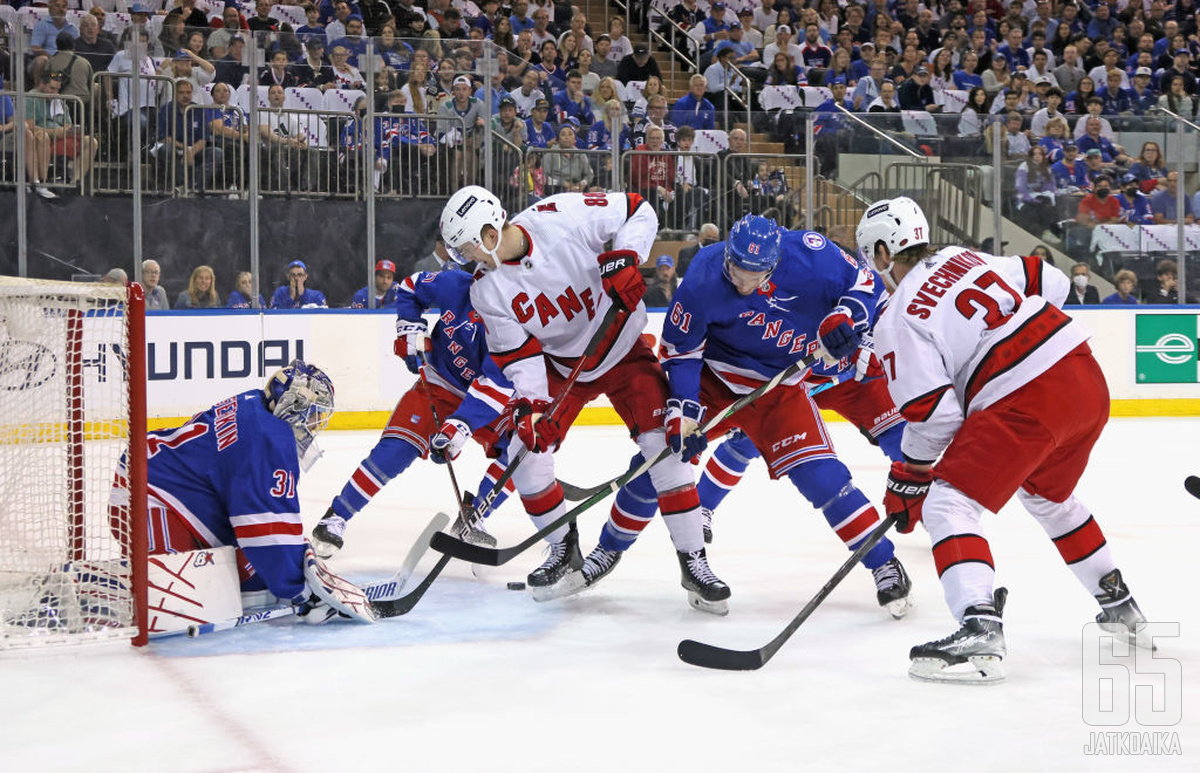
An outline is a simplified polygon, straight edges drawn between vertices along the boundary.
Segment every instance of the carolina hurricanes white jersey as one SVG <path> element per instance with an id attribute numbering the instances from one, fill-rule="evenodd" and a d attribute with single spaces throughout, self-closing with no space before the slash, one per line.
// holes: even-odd
<path id="1" fill-rule="evenodd" d="M 543 352 L 563 376 L 568 374 L 600 326 L 613 303 L 602 287 L 598 256 L 608 249 L 635 251 L 640 263 L 646 261 L 659 227 L 654 209 L 638 194 L 612 193 L 567 193 L 550 196 L 512 218 L 510 223 L 521 229 L 529 243 L 528 253 L 479 274 L 471 288 L 471 301 L 485 322 L 489 351 L 506 375 L 513 381 L 518 395 L 535 399 L 549 399 Z M 579 376 L 584 383 L 600 377 L 624 357 L 647 326 L 645 307 L 640 302 L 635 312 L 627 317 L 613 344 L 601 352 L 598 364 Z"/>
<path id="2" fill-rule="evenodd" d="M 949 247 L 918 263 L 902 280 L 874 328 L 875 347 L 889 381 L 889 392 L 908 422 L 901 447 L 908 458 L 926 463 L 936 460 L 954 436 L 966 415 L 991 405 L 1037 377 L 1090 337 L 1090 333 L 1060 310 L 1070 285 L 1064 273 L 1036 258 L 995 256 L 959 247 Z"/>

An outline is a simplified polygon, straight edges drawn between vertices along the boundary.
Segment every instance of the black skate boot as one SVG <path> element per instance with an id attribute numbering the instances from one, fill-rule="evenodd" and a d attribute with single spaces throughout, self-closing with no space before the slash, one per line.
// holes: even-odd
<path id="1" fill-rule="evenodd" d="M 703 539 L 706 544 L 711 544 L 713 538 L 712 527 L 713 513 L 711 509 L 701 507 Z"/>
<path id="2" fill-rule="evenodd" d="M 552 588 L 550 598 L 560 598 L 578 593 L 591 587 L 612 571 L 623 556 L 623 551 L 613 551 L 597 546 L 584 559 L 581 568 L 577 571 L 571 571 L 558 583 Z"/>
<path id="3" fill-rule="evenodd" d="M 328 559 L 344 546 L 344 534 L 347 523 L 345 519 L 335 513 L 333 508 L 329 508 L 326 513 L 314 528 L 311 535 L 314 553 L 318 558 Z"/>
<path id="4" fill-rule="evenodd" d="M 1128 644 L 1152 651 L 1157 650 L 1152 640 L 1145 631 L 1146 618 L 1140 610 L 1124 582 L 1119 569 L 1114 569 L 1099 580 L 1100 587 L 1103 592 L 1095 596 L 1103 611 L 1095 618 L 1104 630 L 1115 634 Z"/>
<path id="5" fill-rule="evenodd" d="M 876 586 L 878 603 L 888 611 L 894 619 L 900 619 L 904 617 L 911 605 L 908 597 L 911 589 L 911 582 L 903 566 L 898 558 L 894 557 L 872 570 Z"/>
<path id="6" fill-rule="evenodd" d="M 462 509 L 455 521 L 453 528 L 455 534 L 466 543 L 488 547 L 493 547 L 497 546 L 497 540 L 484 529 L 483 518 L 474 523 L 474 495 L 468 491 L 463 493 Z"/>
<path id="7" fill-rule="evenodd" d="M 1007 595 L 1006 588 L 997 588 L 994 593 L 994 604 L 969 607 L 965 612 L 962 627 L 955 633 L 942 639 L 913 647 L 910 652 L 911 663 L 909 673 L 912 678 L 922 681 L 959 683 L 980 685 L 997 683 L 1005 678 L 1002 661 L 1006 654 L 1001 616 Z"/>
<path id="8" fill-rule="evenodd" d="M 722 616 L 728 614 L 728 599 L 731 595 L 731 589 L 714 574 L 708 564 L 705 548 L 690 553 L 677 551 L 681 569 L 681 585 L 689 592 L 688 599 L 691 606 L 699 610 Z"/>
<path id="9" fill-rule="evenodd" d="M 558 597 L 551 588 L 571 571 L 581 569 L 583 561 L 578 544 L 578 532 L 575 524 L 571 523 L 567 532 L 562 541 L 548 546 L 548 556 L 541 566 L 528 575 L 527 581 L 535 601 L 543 601 Z"/>

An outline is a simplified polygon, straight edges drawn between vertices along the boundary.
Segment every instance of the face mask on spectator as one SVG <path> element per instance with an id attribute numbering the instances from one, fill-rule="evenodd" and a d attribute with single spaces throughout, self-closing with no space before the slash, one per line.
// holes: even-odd
<path id="1" fill-rule="evenodd" d="M 1087 275 L 1079 274 L 1074 275 L 1072 280 L 1074 285 L 1077 289 L 1082 290 L 1088 286 L 1089 281 Z"/>

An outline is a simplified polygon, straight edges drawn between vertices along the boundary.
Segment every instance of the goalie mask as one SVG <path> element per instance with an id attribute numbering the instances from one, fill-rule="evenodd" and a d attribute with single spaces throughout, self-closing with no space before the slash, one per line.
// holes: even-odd
<path id="1" fill-rule="evenodd" d="M 299 458 L 302 470 L 307 471 L 322 453 L 314 444 L 314 435 L 326 427 L 334 411 L 334 388 L 330 379 L 320 368 L 297 359 L 273 375 L 264 390 L 268 406 L 276 417 L 282 419 L 291 426 L 296 439 Z"/>

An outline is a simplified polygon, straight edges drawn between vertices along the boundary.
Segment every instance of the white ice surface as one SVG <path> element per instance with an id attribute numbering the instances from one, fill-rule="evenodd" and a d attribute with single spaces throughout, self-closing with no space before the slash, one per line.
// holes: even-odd
<path id="1" fill-rule="evenodd" d="M 905 621 L 893 621 L 876 605 L 870 573 L 856 569 L 762 671 L 709 672 L 679 662 L 674 649 L 682 637 L 738 648 L 755 648 L 774 637 L 847 556 L 822 519 L 787 482 L 770 482 L 759 461 L 717 514 L 711 564 L 733 590 L 730 616 L 719 619 L 688 608 L 667 532 L 656 520 L 612 575 L 590 593 L 543 605 L 505 587 L 541 562 L 534 549 L 478 581 L 466 565 L 454 561 L 412 614 L 370 626 L 334 624 L 312 629 L 287 619 L 193 640 L 161 641 L 145 649 L 0 657 L 0 771 L 583 771 L 1002 770 L 1200 770 L 1200 620 L 1196 563 L 1200 502 L 1183 492 L 1182 478 L 1199 471 L 1197 419 L 1129 419 L 1110 422 L 1078 493 L 1092 507 L 1142 608 L 1152 620 L 1179 622 L 1182 636 L 1164 643 L 1161 652 L 1183 664 L 1183 721 L 1173 727 L 1089 727 L 1082 719 L 1081 629 L 1097 611 L 1038 526 L 1016 504 L 984 519 L 1001 581 L 1011 590 L 1006 617 L 1008 682 L 983 688 L 914 683 L 906 676 L 908 647 L 953 631 L 923 532 L 898 539 L 898 553 L 913 576 L 916 606 Z M 389 575 L 432 514 L 453 501 L 445 470 L 420 461 L 351 524 L 334 568 L 362 582 Z M 633 448 L 622 429 L 578 427 L 559 456 L 559 477 L 581 485 L 621 473 Z M 321 437 L 327 454 L 300 483 L 306 523 L 310 528 L 375 439 L 374 432 L 342 432 Z M 1093 731 L 1177 731 L 1182 757 L 1089 757 L 1083 751 Z M 845 423 L 830 425 L 838 448 L 869 497 L 881 499 L 885 458 Z M 532 529 L 517 502 L 508 502 L 489 524 L 503 546 L 518 541 Z M 609 501 L 581 517 L 584 553 L 595 544 Z M 456 467 L 461 482 L 473 488 L 484 463 L 474 446 Z"/>

